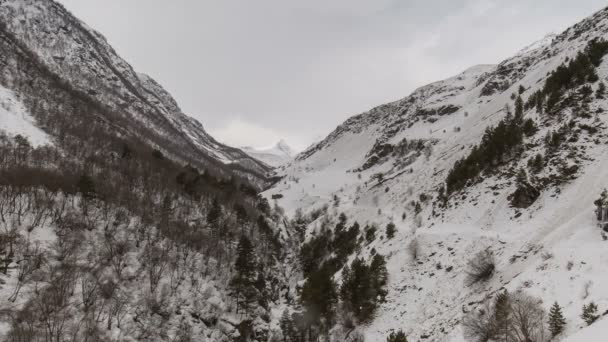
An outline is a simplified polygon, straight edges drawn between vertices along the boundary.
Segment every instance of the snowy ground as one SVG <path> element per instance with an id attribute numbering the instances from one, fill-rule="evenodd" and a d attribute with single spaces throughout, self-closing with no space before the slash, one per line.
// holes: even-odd
<path id="1" fill-rule="evenodd" d="M 47 134 L 43 132 L 40 128 L 36 127 L 34 119 L 26 110 L 23 104 L 17 99 L 11 91 L 1 86 L 0 87 L 0 131 L 11 134 L 12 136 L 20 134 L 21 135 L 27 137 L 32 145 L 36 147 L 42 145 L 49 144 L 50 140 Z"/>

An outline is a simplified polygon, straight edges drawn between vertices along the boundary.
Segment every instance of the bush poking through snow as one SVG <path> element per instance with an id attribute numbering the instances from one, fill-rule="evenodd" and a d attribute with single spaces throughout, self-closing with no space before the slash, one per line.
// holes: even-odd
<path id="1" fill-rule="evenodd" d="M 391 332 L 389 336 L 387 338 L 387 342 L 407 342 L 407 339 L 405 333 L 401 330 L 397 331 L 399 332 Z"/>
<path id="2" fill-rule="evenodd" d="M 394 236 L 396 231 L 396 227 L 394 223 L 390 222 L 386 227 L 386 235 L 387 239 L 392 239 Z"/>
<path id="3" fill-rule="evenodd" d="M 495 269 L 495 260 L 494 253 L 490 250 L 484 250 L 476 254 L 469 262 L 467 266 L 466 273 L 466 277 L 465 281 L 467 286 L 471 286 L 476 283 L 485 281 L 491 278 L 494 273 Z"/>
<path id="4" fill-rule="evenodd" d="M 408 250 L 409 254 L 413 261 L 415 261 L 418 259 L 419 253 L 419 243 L 417 239 L 415 238 L 409 243 L 408 248 Z"/>
<path id="5" fill-rule="evenodd" d="M 590 304 L 583 305 L 583 311 L 581 317 L 585 322 L 589 325 L 593 324 L 599 317 L 600 316 L 596 313 L 598 312 L 598 308 L 596 304 L 593 302 L 588 303 Z"/>

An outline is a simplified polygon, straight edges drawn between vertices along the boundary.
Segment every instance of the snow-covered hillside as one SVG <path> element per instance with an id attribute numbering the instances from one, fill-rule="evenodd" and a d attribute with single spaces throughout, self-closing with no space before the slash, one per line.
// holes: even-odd
<path id="1" fill-rule="evenodd" d="M 176 102 L 163 87 L 146 75 L 137 72 L 115 52 L 103 36 L 76 18 L 60 4 L 52 0 L 8 0 L 0 2 L 0 35 L 3 41 L 0 47 L 2 72 L 0 83 L 31 103 L 46 102 L 47 112 L 66 103 L 52 103 L 59 100 L 57 94 L 45 96 L 49 92 L 66 91 L 75 94 L 89 106 L 103 112 L 103 117 L 124 134 L 143 139 L 163 150 L 165 154 L 183 162 L 193 162 L 203 164 L 227 165 L 259 183 L 264 183 L 268 167 L 239 150 L 219 143 L 205 131 L 202 124 L 183 113 Z"/>
<path id="2" fill-rule="evenodd" d="M 240 147 L 243 151 L 252 157 L 265 163 L 273 167 L 277 167 L 286 163 L 292 160 L 296 154 L 296 151 L 289 146 L 286 141 L 282 139 L 278 143 L 273 146 L 268 148 Z"/>
<path id="3" fill-rule="evenodd" d="M 557 109 L 548 114 L 526 105 L 522 115 L 535 126 L 516 152 L 505 157 L 444 199 L 442 193 L 447 176 L 457 161 L 467 156 L 475 145 L 479 145 L 488 128 L 495 126 L 512 113 L 519 95 L 526 104 L 543 88 L 548 78 L 560 65 L 569 63 L 595 39 L 608 37 L 608 10 L 602 10 L 559 35 L 543 39 L 497 65 L 475 66 L 453 77 L 421 87 L 403 99 L 383 105 L 349 119 L 323 140 L 300 154 L 279 173 L 284 178 L 265 194 L 293 216 L 298 208 L 305 212 L 328 206 L 327 219 L 335 221 L 338 213 L 344 212 L 350 220 L 383 228 L 391 221 L 399 228 L 395 238 L 380 237 L 356 254 L 364 256 L 377 252 L 388 257 L 389 289 L 387 299 L 370 325 L 361 327 L 368 341 L 383 341 L 392 330 L 404 329 L 410 341 L 462 341 L 461 319 L 482 301 L 504 287 L 512 292 L 521 291 L 539 298 L 547 311 L 555 300 L 564 307 L 567 324 L 565 335 L 575 334 L 584 324 L 580 318 L 582 305 L 594 300 L 602 313 L 608 309 L 608 278 L 605 271 L 608 248 L 594 216 L 594 201 L 608 184 L 608 103 L 600 87 L 608 80 L 608 57 L 596 69 L 599 79 L 587 82 L 590 88 L 574 87 L 565 91 Z M 467 264 L 475 252 L 491 248 L 497 259 L 495 276 L 479 286 L 467 286 L 464 281 Z M 526 181 L 540 193 L 526 209 L 514 204 L 519 182 L 517 173 L 524 168 Z M 532 159 L 539 154 L 543 157 L 542 171 L 531 171 Z M 552 147 L 550 140 L 559 132 L 567 138 L 558 147 Z M 308 225 L 307 236 L 314 235 L 321 218 Z M 413 240 L 417 242 L 418 256 L 414 261 L 410 247 Z"/>

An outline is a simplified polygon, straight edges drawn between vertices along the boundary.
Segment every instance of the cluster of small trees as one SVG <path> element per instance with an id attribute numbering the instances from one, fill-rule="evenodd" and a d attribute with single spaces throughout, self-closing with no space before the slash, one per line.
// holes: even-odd
<path id="1" fill-rule="evenodd" d="M 372 319 L 376 309 L 380 303 L 384 302 L 387 292 L 385 288 L 388 278 L 388 274 L 386 268 L 386 262 L 383 256 L 376 254 L 368 265 L 362 258 L 356 258 L 351 264 L 344 267 L 342 271 L 342 284 L 340 288 L 340 297 L 347 312 L 352 313 L 357 322 L 362 323 L 368 322 Z"/>
<path id="2" fill-rule="evenodd" d="M 559 66 L 546 80 L 543 89 L 530 96 L 526 104 L 526 108 L 536 108 L 539 112 L 554 113 L 561 109 L 558 105 L 568 90 L 583 86 L 583 91 L 579 94 L 585 97 L 591 94 L 590 89 L 586 84 L 598 82 L 599 78 L 597 74 L 596 69 L 600 64 L 603 58 L 608 52 L 608 42 L 599 39 L 590 41 L 584 51 L 579 52 L 575 58 Z M 598 96 L 603 96 L 602 90 L 599 90 Z"/>
<path id="3" fill-rule="evenodd" d="M 446 178 L 446 189 L 448 194 L 459 190 L 465 187 L 468 181 L 473 180 L 482 172 L 502 163 L 507 156 L 515 151 L 517 147 L 521 146 L 524 136 L 534 133 L 535 129 L 534 122 L 530 119 L 523 120 L 523 109 L 521 106 L 521 99 L 519 96 L 516 101 L 520 105 L 516 105 L 515 115 L 511 115 L 509 108 L 508 115 L 495 127 L 491 127 L 487 128 L 480 144 L 474 147 L 467 157 L 456 162 Z"/>
<path id="4" fill-rule="evenodd" d="M 466 186 L 468 182 L 476 179 L 482 172 L 490 170 L 501 164 L 521 146 L 524 137 L 532 135 L 537 131 L 533 120 L 523 118 L 523 111 L 535 108 L 540 112 L 555 113 L 565 106 L 576 104 L 572 101 L 589 99 L 593 92 L 589 84 L 599 81 L 596 70 L 603 58 L 608 52 L 608 43 L 600 38 L 589 42 L 586 48 L 570 61 L 559 66 L 546 80 L 543 88 L 530 96 L 525 104 L 521 96 L 526 90 L 520 87 L 519 96 L 513 95 L 515 110 L 514 116 L 507 107 L 508 115 L 495 127 L 491 127 L 487 129 L 480 144 L 472 149 L 468 156 L 456 162 L 446 178 L 446 189 L 447 194 L 460 190 Z M 559 145 L 564 132 L 549 132 L 547 142 L 548 149 Z M 596 93 L 596 97 L 602 97 L 605 91 L 605 85 L 601 82 Z M 537 172 L 542 166 L 542 162 L 535 158 L 533 167 Z M 569 90 L 579 88 L 581 90 L 563 100 Z"/>
<path id="5" fill-rule="evenodd" d="M 368 262 L 361 258 L 357 258 L 350 264 L 346 264 L 348 257 L 355 252 L 364 238 L 360 233 L 359 223 L 354 222 L 349 226 L 345 215 L 341 214 L 333 230 L 324 227 L 308 241 L 302 245 L 300 252 L 300 260 L 306 279 L 300 293 L 300 299 L 304 310 L 301 314 L 307 328 L 309 340 L 315 336 L 328 333 L 328 329 L 336 323 L 336 317 L 350 317 L 356 323 L 367 322 L 372 318 L 377 307 L 384 299 L 386 292 L 385 288 L 387 281 L 386 263 L 383 256 L 376 254 Z M 334 279 L 336 274 L 342 268 L 342 282 L 339 287 Z"/>

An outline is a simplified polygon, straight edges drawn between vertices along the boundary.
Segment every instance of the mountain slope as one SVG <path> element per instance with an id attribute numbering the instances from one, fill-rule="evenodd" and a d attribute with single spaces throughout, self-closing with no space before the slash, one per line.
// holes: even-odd
<path id="1" fill-rule="evenodd" d="M 310 212 L 325 207 L 327 213 L 307 226 L 307 236 L 315 236 L 324 221 L 336 222 L 338 213 L 344 212 L 351 222 L 377 226 L 380 237 L 362 246 L 356 255 L 365 257 L 377 252 L 388 257 L 389 280 L 387 302 L 380 307 L 372 324 L 359 328 L 370 341 L 384 340 L 391 330 L 403 329 L 411 340 L 441 341 L 462 341 L 461 319 L 503 287 L 512 292 L 522 291 L 540 298 L 546 311 L 555 300 L 564 306 L 568 324 L 566 334 L 571 334 L 581 326 L 580 311 L 583 304 L 593 300 L 604 310 L 608 304 L 608 293 L 601 260 L 608 258 L 601 232 L 596 225 L 593 202 L 608 183 L 607 116 L 608 103 L 601 89 L 608 76 L 608 57 L 591 67 L 597 76 L 569 82 L 551 94 L 553 75 L 580 71 L 567 68 L 581 51 L 586 54 L 594 40 L 608 37 L 608 10 L 602 10 L 557 36 L 542 40 L 497 65 L 475 66 L 454 77 L 419 88 L 403 99 L 377 107 L 347 120 L 322 141 L 303 152 L 279 174 L 285 179 L 265 193 L 292 215 Z M 472 151 L 485 151 L 492 147 L 492 128 L 513 122 L 521 95 L 521 120 L 531 121 L 531 128 L 516 147 L 501 155 L 476 156 L 480 160 L 491 159 L 492 163 L 471 168 L 481 170 L 463 182 L 462 188 L 445 190 L 446 180 L 459 160 L 470 157 Z M 496 257 L 496 272 L 490 280 L 476 286 L 466 286 L 467 263 L 476 252 L 491 249 Z M 398 227 L 396 237 L 388 241 L 382 232 L 389 221 Z M 542 158 L 538 168 L 534 167 L 537 154 Z M 540 91 L 541 106 L 534 104 Z M 340 282 L 340 271 L 334 278 Z"/>
<path id="2" fill-rule="evenodd" d="M 280 212 L 257 194 L 260 188 L 269 185 L 268 166 L 238 150 L 215 142 L 197 121 L 183 114 L 171 96 L 149 77 L 137 73 L 113 51 L 103 38 L 67 12 L 63 7 L 51 0 L 0 0 L 0 341 L 232 341 L 238 338 L 265 340 L 277 323 L 272 311 L 285 300 L 282 295 L 290 286 L 293 239 L 280 235 L 288 229 Z"/>
<path id="3" fill-rule="evenodd" d="M 121 59 L 103 37 L 73 16 L 59 4 L 50 0 L 7 0 L 0 4 L 0 27 L 2 58 L 0 62 L 3 71 L 0 83 L 19 94 L 27 105 L 48 107 L 61 111 L 64 103 L 55 103 L 57 96 L 49 92 L 66 91 L 97 108 L 100 116 L 109 121 L 119 133 L 145 140 L 182 162 L 191 162 L 198 165 L 211 164 L 219 169 L 230 168 L 259 183 L 264 183 L 268 168 L 237 149 L 220 144 L 205 131 L 200 123 L 184 114 L 175 101 L 162 87 L 148 76 L 136 73 L 128 63 Z M 35 116 L 39 108 L 31 108 Z"/>

